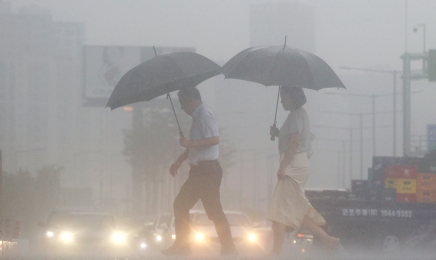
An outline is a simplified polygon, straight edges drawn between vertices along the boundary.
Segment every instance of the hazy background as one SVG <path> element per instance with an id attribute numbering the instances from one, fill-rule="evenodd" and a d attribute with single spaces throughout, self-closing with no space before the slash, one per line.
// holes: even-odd
<path id="1" fill-rule="evenodd" d="M 364 67 L 377 65 L 397 69 L 401 68 L 399 57 L 405 50 L 406 24 L 406 1 L 387 0 L 381 1 L 374 0 L 328 1 L 293 1 L 231 0 L 215 1 L 203 0 L 173 1 L 98 0 L 88 1 L 84 0 L 70 1 L 57 0 L 47 1 L 41 0 L 29 1 L 15 0 L 11 2 L 16 9 L 24 5 L 37 4 L 50 10 L 55 21 L 70 21 L 83 22 L 86 28 L 85 44 L 130 45 L 196 46 L 198 52 L 216 60 L 227 60 L 243 49 L 249 47 L 249 16 L 250 6 L 257 4 L 291 2 L 307 4 L 315 8 L 316 14 L 316 54 L 323 58 L 333 67 L 349 65 Z M 436 3 L 431 0 L 416 0 L 408 3 L 409 12 L 407 32 L 408 36 L 408 51 L 422 52 L 422 33 L 413 33 L 412 28 L 419 23 L 427 24 L 427 47 L 436 41 L 436 36 L 430 32 L 436 22 L 433 16 Z M 282 43 L 282 38 L 276 40 Z"/>
<path id="2" fill-rule="evenodd" d="M 340 66 L 402 71 L 402 61 L 400 57 L 405 51 L 422 53 L 423 30 L 412 31 L 417 24 L 426 24 L 426 50 L 436 48 L 436 20 L 434 15 L 436 1 L 363 0 L 299 1 L 229 0 L 212 1 L 206 0 L 155 1 L 136 0 L 8 0 L 11 13 L 26 10 L 48 12 L 56 22 L 70 22 L 82 24 L 84 29 L 83 45 L 147 46 L 166 46 L 193 47 L 199 53 L 214 60 L 221 65 L 240 51 L 251 46 L 250 31 L 255 30 L 250 10 L 286 3 L 302 4 L 312 10 L 314 40 L 304 46 L 295 46 L 313 52 L 326 61 L 338 73 L 348 90 L 305 91 L 308 97 L 307 110 L 317 139 L 314 144 L 315 152 L 312 162 L 312 174 L 308 184 L 308 188 L 350 188 L 350 179 L 365 178 L 372 159 L 372 119 L 370 115 L 363 116 L 363 155 L 360 154 L 360 131 L 353 130 L 351 159 L 349 131 L 344 128 L 359 128 L 359 117 L 324 113 L 328 112 L 371 113 L 371 99 L 365 98 L 325 95 L 326 92 L 375 95 L 392 93 L 392 75 L 343 70 Z M 46 145 L 42 154 L 33 154 L 28 146 L 21 155 L 15 148 L 3 157 L 11 159 L 5 167 L 11 172 L 20 168 L 33 172 L 44 164 L 56 164 L 65 168 L 62 177 L 63 186 L 92 186 L 95 198 L 118 198 L 117 206 L 121 212 L 131 196 L 131 169 L 123 154 L 123 130 L 131 128 L 131 114 L 121 109 L 110 111 L 107 107 L 83 107 L 81 69 L 76 69 L 77 80 L 70 87 L 74 90 L 65 105 L 69 104 L 75 119 L 70 147 L 66 153 L 51 148 L 63 145 L 55 141 Z M 215 113 L 223 134 L 227 141 L 234 145 L 235 164 L 227 169 L 228 176 L 224 186 L 228 194 L 236 194 L 242 189 L 243 206 L 264 211 L 274 183 L 278 163 L 276 143 L 269 141 L 269 127 L 273 122 L 277 87 L 266 88 L 255 84 L 233 80 L 225 80 L 220 75 L 199 85 L 205 102 Z M 426 125 L 436 123 L 436 84 L 421 80 L 412 82 L 412 91 L 420 91 L 412 96 L 412 135 L 426 135 Z M 392 96 L 376 97 L 376 144 L 376 155 L 392 156 Z M 397 156 L 402 155 L 402 113 L 397 112 Z M 168 184 L 158 192 L 172 191 L 160 211 L 170 211 L 171 200 L 176 191 Z M 269 44 L 282 44 L 286 33 L 278 31 L 276 38 L 260 35 Z M 186 175 L 175 181 L 169 179 L 165 168 L 160 170 L 163 175 L 162 182 L 178 187 Z M 278 125 L 283 124 L 286 114 L 279 105 Z M 399 73 L 397 80 L 397 92 L 401 93 L 402 83 Z M 257 22 L 268 28 L 268 21 L 258 17 Z M 294 21 L 293 27 L 305 28 L 305 24 Z M 397 109 L 401 110 L 402 95 L 398 95 Z M 56 130 L 58 124 L 51 122 L 46 126 Z M 293 46 L 292 36 L 288 35 L 288 45 Z M 420 69 L 421 62 L 415 62 L 413 68 Z M 241 205 L 229 203 L 229 208 Z M 345 129 L 333 129 L 327 127 L 340 127 Z M 79 181 L 78 172 L 83 175 Z M 74 63 L 80 67 L 81 61 Z"/>

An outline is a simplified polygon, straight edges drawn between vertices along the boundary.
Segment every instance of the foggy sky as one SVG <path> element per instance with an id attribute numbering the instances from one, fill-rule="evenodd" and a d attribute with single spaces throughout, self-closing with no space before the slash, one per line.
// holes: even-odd
<path id="1" fill-rule="evenodd" d="M 122 0 L 13 0 L 14 8 L 30 4 L 36 4 L 51 9 L 54 20 L 84 22 L 86 30 L 86 44 L 131 45 L 195 46 L 199 53 L 216 60 L 227 60 L 243 49 L 249 47 L 249 9 L 251 4 L 274 3 L 287 1 L 242 0 Z M 308 4 L 316 8 L 316 54 L 326 60 L 335 70 L 340 66 L 350 66 L 367 67 L 380 66 L 395 69 L 401 69 L 400 55 L 405 51 L 405 19 L 406 0 L 330 0 L 326 1 L 306 0 L 296 2 Z M 432 47 L 436 41 L 436 33 L 431 33 L 436 27 L 434 16 L 436 1 L 430 0 L 408 1 L 408 51 L 422 52 L 422 31 L 414 33 L 412 29 L 419 22 L 427 25 L 427 46 Z"/>
<path id="2" fill-rule="evenodd" d="M 178 46 L 195 47 L 197 52 L 214 60 L 224 62 L 240 51 L 250 46 L 249 39 L 249 14 L 251 5 L 284 2 L 295 2 L 307 4 L 314 7 L 316 12 L 316 54 L 326 61 L 339 75 L 363 75 L 363 77 L 381 77 L 370 73 L 340 70 L 340 66 L 394 70 L 402 71 L 402 61 L 400 57 L 405 51 L 422 53 L 423 35 L 422 28 L 414 34 L 413 29 L 417 24 L 425 24 L 427 36 L 426 41 L 427 49 L 436 49 L 436 21 L 434 13 L 436 9 L 436 1 L 432 0 L 307 0 L 303 1 L 247 0 L 15 0 L 11 1 L 16 12 L 21 6 L 35 4 L 50 10 L 54 21 L 84 22 L 86 35 L 84 44 L 101 45 L 144 46 Z M 412 82 L 412 90 L 418 90 L 422 93 L 412 96 L 412 112 L 411 134 L 425 135 L 426 124 L 436 124 L 436 84 L 422 80 Z M 326 97 L 314 92 L 309 100 L 308 105 L 314 107 L 311 111 L 311 124 L 341 125 L 344 117 L 316 115 L 316 110 L 337 111 L 353 108 L 362 112 L 370 112 L 370 100 L 349 99 L 337 97 Z M 382 94 L 391 92 L 391 82 L 389 77 L 380 80 L 387 86 L 369 86 L 365 88 L 347 85 L 348 89 L 340 92 L 374 94 Z M 377 129 L 378 155 L 391 155 L 391 133 L 390 129 Z M 391 109 L 390 101 L 379 99 L 377 105 L 378 112 Z M 370 150 L 371 134 L 369 129 L 364 135 L 366 148 Z M 319 137 L 333 136 L 334 132 L 317 129 Z M 397 138 L 401 141 L 401 113 L 399 113 Z M 377 124 L 384 124 L 391 119 L 380 117 Z M 397 91 L 401 93 L 402 81 L 398 78 Z M 369 116 L 364 122 L 365 127 L 372 125 Z M 365 167 L 370 165 L 371 159 L 369 155 L 365 159 Z M 401 96 L 398 96 L 398 109 L 401 109 Z M 357 119 L 344 120 L 356 125 Z M 285 114 L 279 111 L 279 118 L 283 121 Z M 336 164 L 335 156 L 326 159 Z M 321 150 L 331 149 L 333 147 L 317 147 Z M 406 28 L 406 3 L 408 11 Z M 355 157 L 356 169 L 360 167 Z M 325 157 L 320 150 L 319 157 Z M 311 179 L 311 183 L 316 183 L 316 179 Z M 313 168 L 316 169 L 316 157 Z M 414 68 L 420 68 L 418 63 Z M 328 184 L 334 185 L 334 180 Z"/>

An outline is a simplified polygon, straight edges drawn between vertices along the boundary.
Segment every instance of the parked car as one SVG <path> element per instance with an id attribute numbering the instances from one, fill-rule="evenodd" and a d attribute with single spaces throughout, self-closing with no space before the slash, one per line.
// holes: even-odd
<path id="1" fill-rule="evenodd" d="M 148 235 L 148 239 L 150 246 L 155 252 L 165 249 L 173 244 L 175 238 L 174 217 L 172 213 L 165 213 L 159 215 L 154 223 L 152 230 Z"/>
<path id="2" fill-rule="evenodd" d="M 232 234 L 235 244 L 240 251 L 254 253 L 260 250 L 265 251 L 269 244 L 271 239 L 271 234 L 270 229 L 266 228 L 258 227 L 251 222 L 247 215 L 239 211 L 224 211 L 229 222 Z M 190 242 L 191 246 L 195 252 L 202 251 L 212 248 L 220 248 L 220 243 L 215 228 L 214 224 L 207 216 L 205 211 L 201 210 L 190 210 L 191 222 L 191 227 Z M 154 249 L 160 250 L 171 246 L 176 238 L 174 224 L 174 218 L 173 214 L 162 214 L 156 219 L 153 237 L 154 241 L 152 245 Z"/>
<path id="3" fill-rule="evenodd" d="M 241 253 L 247 254 L 258 254 L 263 247 L 265 240 L 264 233 L 258 231 L 246 214 L 239 211 L 224 211 L 230 226 L 234 243 L 237 248 Z M 218 246 L 220 244 L 215 228 L 214 223 L 209 219 L 204 211 L 198 211 L 193 214 L 191 220 L 192 231 L 191 234 L 191 239 L 193 246 L 205 249 Z"/>
<path id="4" fill-rule="evenodd" d="M 112 256 L 119 255 L 128 255 L 137 254 L 138 252 L 133 244 L 138 242 L 131 236 L 131 232 L 117 224 L 114 216 L 108 213 L 88 211 L 53 211 L 49 217 L 47 223 L 41 223 L 45 230 L 43 241 L 44 253 L 51 255 L 71 256 L 74 255 L 108 255 Z M 138 250 L 141 249 L 140 244 Z"/>

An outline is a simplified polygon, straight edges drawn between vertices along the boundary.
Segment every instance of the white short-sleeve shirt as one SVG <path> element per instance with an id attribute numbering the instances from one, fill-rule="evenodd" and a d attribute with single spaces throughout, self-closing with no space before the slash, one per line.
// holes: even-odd
<path id="1" fill-rule="evenodd" d="M 291 110 L 290 113 L 280 129 L 279 134 L 279 150 L 280 154 L 286 152 L 289 147 L 289 139 L 291 133 L 300 133 L 301 137 L 300 144 L 296 152 L 298 153 L 303 152 L 309 152 L 310 148 L 310 125 L 308 116 L 306 112 L 303 108 L 300 108 L 296 110 Z"/>
<path id="2" fill-rule="evenodd" d="M 204 104 L 200 104 L 194 111 L 191 116 L 193 120 L 190 131 L 190 140 L 199 140 L 212 137 L 219 136 L 218 127 L 216 123 L 215 119 L 211 112 Z M 194 165 L 201 161 L 214 160 L 218 160 L 219 156 L 219 145 L 215 145 L 207 147 L 197 147 L 189 148 L 189 156 L 188 160 L 189 164 Z"/>

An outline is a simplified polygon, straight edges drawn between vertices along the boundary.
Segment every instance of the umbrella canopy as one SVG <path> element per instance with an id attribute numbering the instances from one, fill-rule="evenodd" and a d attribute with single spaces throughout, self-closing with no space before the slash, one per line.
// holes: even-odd
<path id="1" fill-rule="evenodd" d="M 297 49 L 284 46 L 266 46 L 262 47 L 252 47 L 242 51 L 229 60 L 222 68 L 222 72 L 226 78 L 232 78 L 255 82 L 267 86 L 276 85 L 280 86 L 301 87 L 316 90 L 333 87 L 342 88 L 346 88 L 337 75 L 326 62 L 314 54 Z"/>
<path id="2" fill-rule="evenodd" d="M 199 54 L 191 52 L 180 52 L 157 56 L 149 60 L 144 62 L 128 71 L 119 81 L 113 91 L 108 101 L 107 106 L 113 109 L 126 105 L 142 101 L 148 101 L 161 95 L 175 91 L 185 87 L 194 87 L 203 81 L 208 79 L 221 73 L 220 71 L 221 67 L 207 58 Z"/>

